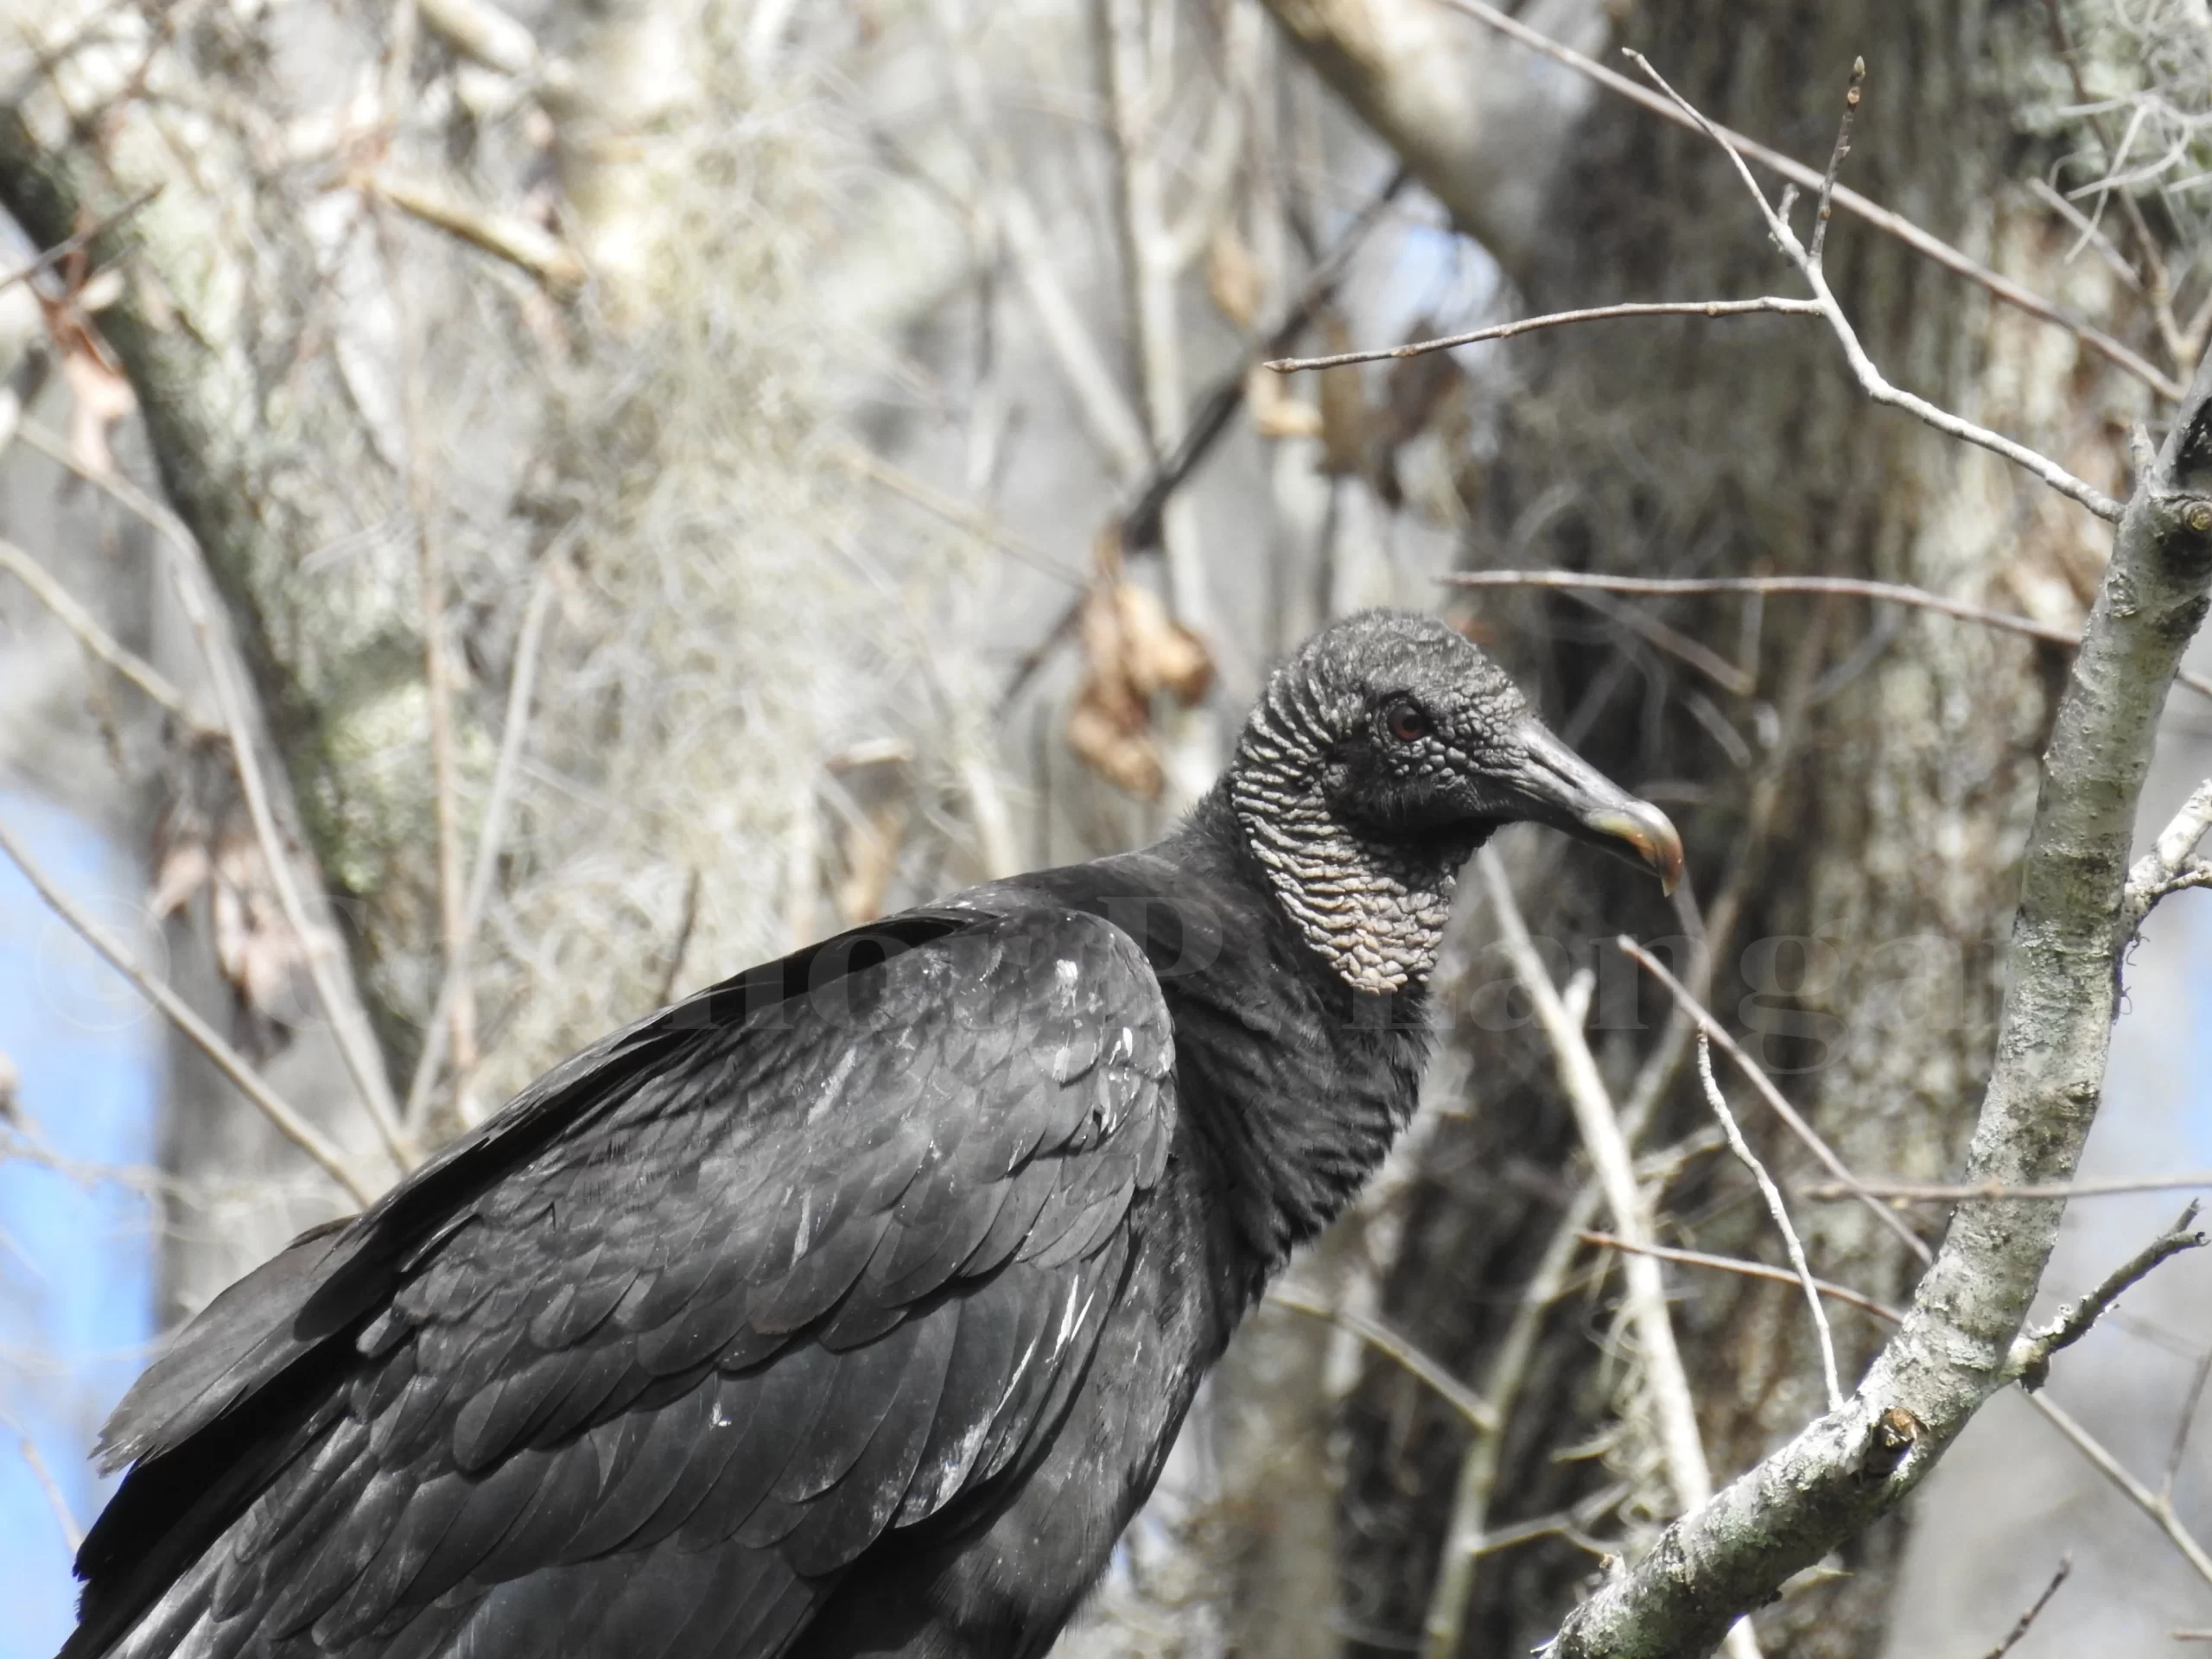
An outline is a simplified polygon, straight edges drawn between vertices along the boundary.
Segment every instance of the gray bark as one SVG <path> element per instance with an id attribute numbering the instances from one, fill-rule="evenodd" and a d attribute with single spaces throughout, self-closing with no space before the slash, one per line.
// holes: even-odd
<path id="1" fill-rule="evenodd" d="M 1796 601 L 1770 601 L 1748 658 L 1757 689 L 1739 699 L 1571 601 L 1485 601 L 1481 614 L 1518 657 L 1591 754 L 1676 809 L 1707 905 L 1732 886 L 1740 899 L 1713 1000 L 1853 1167 L 1934 1174 L 1955 1169 L 1991 1048 L 2004 931 L 2058 658 L 1963 626 Z M 2103 558 L 2101 527 L 2080 511 L 1862 398 L 1821 327 L 1783 319 L 1592 325 L 1469 359 L 1496 410 L 1497 458 L 1478 480 L 1471 565 L 1554 565 L 1653 575 L 1797 571 L 1887 577 L 2072 621 Z M 2077 267 L 2061 273 L 2051 232 L 2012 188 L 2018 100 L 2043 44 L 2033 7 L 1729 6 L 1679 0 L 1636 12 L 1633 43 L 1711 117 L 1817 164 L 1830 147 L 1850 60 L 1863 51 L 1872 73 L 1847 179 L 2009 275 L 2094 311 L 2110 297 Z M 1391 1316 L 1471 1377 L 1486 1371 L 1575 1174 L 1573 1142 L 1539 1046 L 1506 1030 L 1490 962 L 1452 1035 L 1472 1074 L 1469 1116 L 1439 1136 L 1386 1301 Z M 1573 132 L 1534 248 L 1510 260 L 1528 314 L 1619 301 L 1797 291 L 1724 159 L 1707 141 L 1608 99 Z M 2117 461 L 2092 412 L 2145 407 L 2140 389 L 2102 374 L 2065 334 L 2004 311 L 1893 243 L 1840 218 L 1830 233 L 1829 271 L 1872 355 L 1894 381 L 2041 448 L 2110 489 Z M 1420 1628 L 1464 1436 L 1451 1415 L 1380 1368 L 1357 1404 L 1345 1582 L 1356 1623 L 1404 1632 Z M 1793 1433 L 1821 1403 L 1810 1329 L 1792 1291 L 1712 1275 L 1676 1274 L 1678 1324 L 1716 1477 L 1743 1467 Z M 1613 1433 L 1600 1459 L 1562 1465 L 1553 1453 L 1606 1430 L 1624 1375 L 1604 1359 L 1603 1311 L 1570 1301 L 1547 1321 L 1503 1448 L 1492 1525 L 1553 1511 L 1617 1478 L 1649 1492 L 1648 1439 Z M 1629 880 L 1547 849 L 1522 898 L 1533 931 L 1560 941 L 1599 974 L 1595 1039 L 1624 1096 L 1665 1007 L 1603 944 L 1621 929 L 1663 937 L 1680 928 Z M 1844 1547 L 1848 1571 L 1765 1615 L 1770 1649 L 1812 1656 L 1875 1651 L 1900 1534 L 1885 1524 Z M 1461 1652 L 1518 1651 L 1546 1637 L 1590 1570 L 1586 1554 L 1541 1542 L 1478 1561 Z M 1779 1261 L 1770 1224 L 1738 1173 L 1697 1164 L 1669 1195 L 1679 1243 Z M 1918 1264 L 1863 1211 L 1833 1205 L 1799 1217 L 1816 1272 L 1897 1298 Z M 1646 610 L 1729 657 L 1745 635 L 1742 607 L 1721 602 Z M 1880 1328 L 1847 1313 L 1837 1326 L 1847 1384 L 1874 1355 Z M 1707 1121 L 1701 1103 L 1677 1084 L 1646 1137 L 1656 1145 Z M 1787 717 L 1792 670 L 1813 683 L 1836 670 L 1799 721 Z M 1631 1501 L 1621 1532 L 1633 1547 L 1667 1511 Z M 1686 711 L 1694 696 L 1738 731 L 1733 752 Z M 1796 1157 L 1755 1117 L 1746 1126 L 1779 1167 Z M 1388 137 L 1389 115 L 1370 99 L 1361 111 Z"/>
<path id="2" fill-rule="evenodd" d="M 2212 361 L 2205 363 L 2152 473 L 2139 481 L 2044 755 L 2044 784 L 2025 855 L 1995 1061 L 1967 1156 L 1967 1179 L 2006 1186 L 2071 1179 L 2103 1094 L 2123 950 L 2132 934 L 2121 908 L 2138 807 L 2161 711 L 2183 653 L 2212 605 Z M 1731 1620 L 1903 1499 L 1995 1389 L 2015 1379 L 2032 1382 L 2050 1344 L 2020 1341 L 2022 1327 L 2056 1239 L 2063 1201 L 2002 1199 L 1961 1204 L 1900 1333 L 1882 1351 L 1847 1408 L 1825 1416 L 1669 1531 L 1651 1554 L 1573 1613 L 1549 1651 L 1559 1659 L 1649 1659 L 1707 1650 Z"/>

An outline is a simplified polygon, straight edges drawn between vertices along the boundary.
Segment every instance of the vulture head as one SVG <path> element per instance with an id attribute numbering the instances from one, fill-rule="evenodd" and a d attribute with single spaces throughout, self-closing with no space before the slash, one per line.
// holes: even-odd
<path id="1" fill-rule="evenodd" d="M 1244 729 L 1227 779 L 1230 798 L 1248 843 L 1298 929 L 1343 979 L 1362 992 L 1398 992 L 1433 969 L 1459 868 L 1503 823 L 1527 820 L 1546 824 L 1642 861 L 1671 893 L 1682 867 L 1681 840 L 1663 812 L 1613 785 L 1546 729 L 1503 671 L 1478 647 L 1434 618 L 1375 610 L 1344 619 L 1316 635 L 1274 674 Z"/>

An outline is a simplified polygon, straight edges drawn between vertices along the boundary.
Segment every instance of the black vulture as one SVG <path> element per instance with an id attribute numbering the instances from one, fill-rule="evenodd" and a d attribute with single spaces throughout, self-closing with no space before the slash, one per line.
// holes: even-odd
<path id="1" fill-rule="evenodd" d="M 1200 1379 L 1274 1273 L 1351 1200 L 1412 1112 L 1427 1049 L 1425 1000 L 1459 868 L 1500 823 L 1531 819 L 1637 854 L 1672 884 L 1682 854 L 1665 816 L 1615 787 L 1543 728 L 1500 670 L 1438 620 L 1369 612 L 1320 632 L 1270 678 L 1224 778 L 1171 836 L 1146 850 L 992 883 L 819 944 L 664 1008 L 557 1066 L 359 1216 L 313 1230 L 212 1301 L 132 1389 L 105 1430 L 101 1454 L 130 1471 L 81 1546 L 81 1620 L 63 1659 L 835 1659 L 860 1655 L 1018 1659 L 1042 1654 L 1106 1566 L 1118 1535 L 1151 1490 Z"/>

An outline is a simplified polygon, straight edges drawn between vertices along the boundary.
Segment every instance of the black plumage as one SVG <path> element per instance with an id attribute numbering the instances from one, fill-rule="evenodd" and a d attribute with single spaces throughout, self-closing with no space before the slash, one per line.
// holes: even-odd
<path id="1" fill-rule="evenodd" d="M 1411 1112 L 1426 1052 L 1425 988 L 1457 868 L 1499 823 L 1532 817 L 1630 847 L 1671 877 L 1681 853 L 1664 817 L 1611 786 L 1545 734 L 1488 659 L 1436 622 L 1370 613 L 1321 634 L 1272 679 L 1226 777 L 1177 832 L 1149 850 L 995 883 L 821 944 L 665 1008 L 560 1065 L 356 1219 L 315 1230 L 216 1300 L 136 1385 L 106 1429 L 103 1452 L 132 1469 L 82 1547 L 82 1621 L 63 1658 L 311 1659 L 830 1659 L 862 1653 L 1018 1659 L 1047 1647 L 1151 1486 L 1200 1377 L 1276 1268 L 1349 1201 Z"/>

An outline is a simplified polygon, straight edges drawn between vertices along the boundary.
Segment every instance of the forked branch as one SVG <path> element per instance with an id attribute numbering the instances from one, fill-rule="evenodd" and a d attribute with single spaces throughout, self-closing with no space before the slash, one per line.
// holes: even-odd
<path id="1" fill-rule="evenodd" d="M 1625 54 L 1665 96 L 1724 151 L 1759 209 L 1771 236 L 1807 283 L 1839 340 L 1855 378 L 1870 399 L 1906 411 L 1940 432 L 2003 456 L 2107 522 L 2119 523 L 2122 505 L 2046 456 L 2012 439 L 1964 419 L 1890 383 L 1871 359 L 1829 286 L 1820 261 L 1797 237 L 1784 212 L 1768 200 L 1731 136 L 1723 134 L 1666 81 L 1642 54 L 1630 49 Z M 1854 105 L 1859 82 L 1853 80 Z"/>
<path id="2" fill-rule="evenodd" d="M 2029 838 L 1994 1061 L 1965 1171 L 1967 1184 L 2029 1188 L 2071 1182 L 2103 1090 L 2113 1016 L 2124 883 L 2140 794 L 2160 714 L 2180 659 L 2212 596 L 2212 361 L 2202 365 L 2162 452 L 2139 478 L 2058 709 L 2044 756 L 2044 785 Z M 1902 1326 L 1842 1410 L 1827 1414 L 1669 1529 L 1647 1555 L 1574 1609 L 1548 1650 L 1557 1659 L 1649 1659 L 1706 1650 L 1741 1613 L 1904 1500 L 1987 1398 L 2012 1377 L 2012 1354 L 2056 1242 L 2063 1202 L 2026 1199 L 1963 1204 Z"/>

